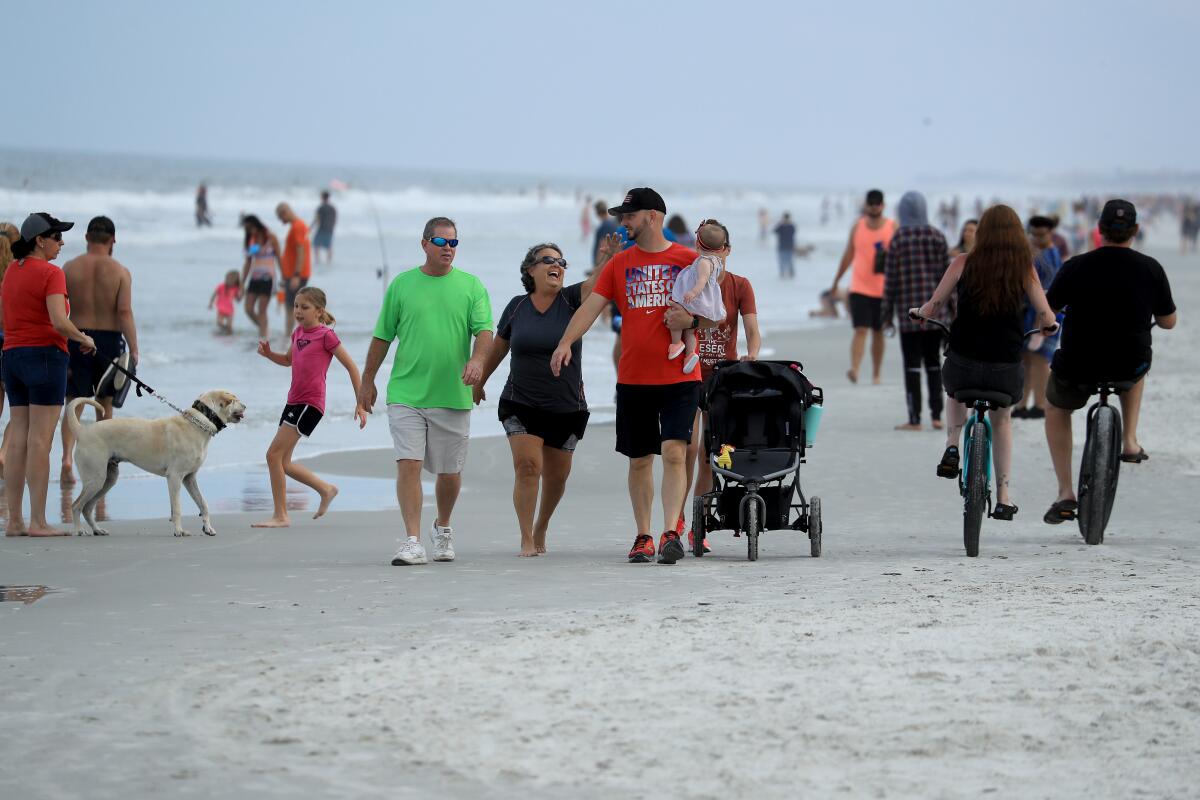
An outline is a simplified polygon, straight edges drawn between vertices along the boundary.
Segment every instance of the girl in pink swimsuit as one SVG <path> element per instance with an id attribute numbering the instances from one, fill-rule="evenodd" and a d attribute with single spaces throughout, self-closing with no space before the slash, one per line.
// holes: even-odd
<path id="1" fill-rule="evenodd" d="M 224 334 L 231 334 L 236 302 L 241 299 L 242 295 L 240 276 L 236 270 L 231 270 L 226 274 L 224 282 L 216 287 L 208 305 L 210 311 L 216 304 L 217 317 L 216 321 L 218 329 Z"/>

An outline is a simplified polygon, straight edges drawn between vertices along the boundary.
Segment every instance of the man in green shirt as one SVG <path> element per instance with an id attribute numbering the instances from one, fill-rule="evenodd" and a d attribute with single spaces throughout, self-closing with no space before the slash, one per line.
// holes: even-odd
<path id="1" fill-rule="evenodd" d="M 398 467 L 397 495 L 408 537 L 392 560 L 393 565 L 427 564 L 425 550 L 420 541 L 420 518 L 423 502 L 421 468 L 436 474 L 436 515 L 431 533 L 435 561 L 454 561 L 450 516 L 459 493 L 469 433 L 472 386 L 481 379 L 483 364 L 493 341 L 491 303 L 479 278 L 452 267 L 458 242 L 455 222 L 439 216 L 425 224 L 422 240 L 426 263 L 398 275 L 387 288 L 368 353 L 358 400 L 369 413 L 378 397 L 374 379 L 394 339 L 399 341 L 387 387 L 386 400 Z"/>

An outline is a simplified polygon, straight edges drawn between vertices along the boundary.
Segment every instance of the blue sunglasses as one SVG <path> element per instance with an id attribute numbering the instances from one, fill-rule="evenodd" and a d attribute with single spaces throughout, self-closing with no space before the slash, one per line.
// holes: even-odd
<path id="1" fill-rule="evenodd" d="M 449 246 L 453 248 L 457 247 L 459 243 L 459 239 L 449 239 L 442 237 L 432 237 L 427 241 L 438 247 Z"/>

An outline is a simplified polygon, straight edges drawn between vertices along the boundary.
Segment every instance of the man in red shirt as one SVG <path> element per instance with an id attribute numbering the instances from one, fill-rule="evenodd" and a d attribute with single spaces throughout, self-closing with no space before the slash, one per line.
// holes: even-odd
<path id="1" fill-rule="evenodd" d="M 296 215 L 287 203 L 280 203 L 275 210 L 281 222 L 290 226 L 285 242 L 283 255 L 280 263 L 285 297 L 285 328 L 288 335 L 292 332 L 295 322 L 293 308 L 296 295 L 300 289 L 307 285 L 312 272 L 311 249 L 308 240 L 308 228 L 305 222 Z"/>
<path id="2" fill-rule="evenodd" d="M 695 250 L 667 241 L 662 231 L 666 208 L 662 197 L 651 188 L 635 188 L 626 195 L 623 204 L 608 210 L 625 228 L 635 245 L 613 256 L 602 269 L 591 293 L 574 315 L 550 361 L 555 376 L 571 358 L 571 347 L 592 325 L 610 301 L 615 303 L 623 319 L 617 389 L 616 450 L 629 458 L 628 486 L 638 533 L 628 558 L 631 563 L 647 563 L 655 556 L 655 543 L 650 531 L 654 495 L 653 466 L 655 454 L 663 456 L 662 503 L 664 523 L 658 549 L 659 563 L 674 564 L 685 554 L 676 529 L 686 492 L 685 456 L 700 395 L 700 367 L 683 374 L 678 363 L 665 357 L 670 339 L 668 325 L 675 329 L 713 327 L 713 322 L 692 316 L 670 301 L 675 276 L 697 258 Z"/>

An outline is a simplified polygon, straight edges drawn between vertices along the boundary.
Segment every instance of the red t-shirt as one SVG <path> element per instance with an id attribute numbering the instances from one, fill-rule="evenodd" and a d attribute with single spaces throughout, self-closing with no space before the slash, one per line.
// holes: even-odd
<path id="1" fill-rule="evenodd" d="M 67 299 L 65 275 L 61 269 L 42 259 L 28 257 L 22 260 L 14 260 L 7 269 L 0 290 L 4 321 L 4 350 L 20 347 L 33 347 L 54 346 L 67 352 L 67 339 L 53 328 L 46 305 L 46 298 L 59 293 Z M 69 302 L 66 309 L 69 316 Z"/>
<path id="2" fill-rule="evenodd" d="M 592 291 L 616 303 L 622 317 L 621 342 L 622 350 L 618 368 L 618 383 L 638 385 L 663 385 L 700 380 L 699 367 L 687 374 L 681 371 L 679 359 L 669 360 L 666 355 L 671 341 L 670 334 L 664 323 L 664 314 L 670 303 L 671 293 L 676 276 L 697 258 L 696 251 L 672 242 L 667 250 L 657 253 L 646 252 L 635 245 L 615 255 L 604 267 Z"/>
<path id="3" fill-rule="evenodd" d="M 299 277 L 306 279 L 310 278 L 312 269 L 311 254 L 312 249 L 308 242 L 308 227 L 300 218 L 295 217 L 290 227 L 285 242 L 284 251 L 281 261 L 281 271 L 284 278 L 289 279 L 295 275 L 298 250 L 302 245 L 304 248 L 304 258 L 299 267 Z"/>
<path id="4" fill-rule="evenodd" d="M 738 336 L 738 315 L 757 314 L 753 289 L 748 279 L 726 271 L 725 278 L 719 283 L 726 312 L 724 321 L 714 328 L 697 330 L 697 351 L 700 356 L 702 376 L 705 380 L 709 377 L 715 364 L 723 360 L 734 360 L 738 358 L 737 344 Z"/>

